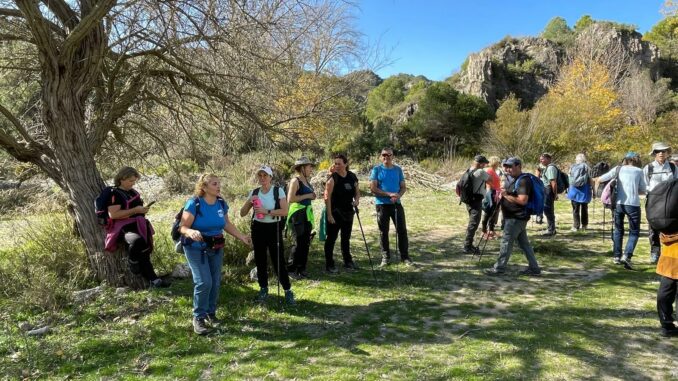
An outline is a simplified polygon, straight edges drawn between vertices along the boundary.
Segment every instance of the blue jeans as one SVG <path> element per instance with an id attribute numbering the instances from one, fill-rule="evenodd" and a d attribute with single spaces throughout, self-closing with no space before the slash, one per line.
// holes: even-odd
<path id="1" fill-rule="evenodd" d="M 624 217 L 627 216 L 629 221 L 629 234 L 624 253 L 627 258 L 631 258 L 639 238 L 641 214 L 641 210 L 640 206 L 633 206 L 617 204 L 615 209 L 614 216 L 613 249 L 613 256 L 619 259 L 622 255 L 622 250 L 624 230 Z"/>
<path id="2" fill-rule="evenodd" d="M 526 231 L 527 220 L 521 220 L 509 218 L 506 218 L 500 245 L 500 253 L 494 267 L 497 271 L 501 272 L 505 271 L 510 257 L 512 253 L 513 243 L 517 240 L 518 244 L 525 254 L 528 263 L 528 267 L 533 270 L 538 270 L 540 269 L 532 248 L 529 242 Z"/>
<path id="3" fill-rule="evenodd" d="M 223 248 L 218 250 L 211 250 L 184 246 L 184 250 L 187 261 L 192 273 L 194 285 L 193 312 L 193 317 L 202 318 L 209 314 L 215 314 L 221 279 L 221 272 L 223 261 Z"/>

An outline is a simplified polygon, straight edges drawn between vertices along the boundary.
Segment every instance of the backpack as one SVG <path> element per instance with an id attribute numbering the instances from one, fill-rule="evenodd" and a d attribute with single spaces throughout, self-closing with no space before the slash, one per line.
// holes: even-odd
<path id="1" fill-rule="evenodd" d="M 175 214 L 175 219 L 171 227 L 171 237 L 174 242 L 175 246 L 175 251 L 180 254 L 184 254 L 183 245 L 188 243 L 184 239 L 179 230 L 184 209 L 183 205 L 176 215 Z M 193 197 L 196 207 L 196 213 L 195 218 L 200 214 L 200 202 L 199 197 Z M 220 202 L 223 209 L 226 209 L 225 201 L 221 197 L 217 197 L 218 202 Z"/>
<path id="2" fill-rule="evenodd" d="M 653 166 L 651 162 L 650 164 L 647 165 L 648 172 L 647 173 L 647 177 L 648 181 L 647 183 L 649 186 L 649 181 L 652 178 L 654 169 L 654 164 Z M 672 175 L 672 177 L 676 170 L 676 168 L 675 164 L 669 161 L 670 170 Z"/>
<path id="3" fill-rule="evenodd" d="M 458 182 L 457 182 L 455 191 L 460 200 L 459 204 L 463 203 L 468 204 L 475 200 L 475 195 L 481 190 L 474 191 L 473 186 L 473 182 L 472 175 L 475 171 L 483 169 L 477 169 L 473 170 L 469 168 L 462 176 Z"/>
<path id="4" fill-rule="evenodd" d="M 601 194 L 600 198 L 605 208 L 613 210 L 616 208 L 616 204 L 618 189 L 618 178 L 622 165 L 619 165 L 616 170 L 614 178 L 607 182 Z"/>
<path id="5" fill-rule="evenodd" d="M 524 206 L 527 216 L 536 215 L 538 216 L 543 215 L 544 210 L 545 194 L 544 185 L 540 178 L 530 173 L 522 173 L 514 182 L 514 192 L 517 191 L 519 180 L 524 177 L 528 177 L 528 182 L 531 187 L 531 193 L 528 198 L 528 203 Z"/>
<path id="6" fill-rule="evenodd" d="M 280 209 L 280 201 L 279 197 L 280 193 L 280 187 L 276 186 L 273 186 L 273 196 L 275 201 L 275 205 L 274 209 Z M 254 189 L 252 192 L 252 196 L 256 196 L 259 194 L 260 188 L 261 187 Z M 286 223 L 286 217 L 278 217 L 278 221 L 283 223 L 284 226 Z M 252 220 L 254 220 L 255 214 L 253 209 L 252 214 Z"/>
<path id="7" fill-rule="evenodd" d="M 575 176 L 571 178 L 570 185 L 577 188 L 584 186 L 589 180 L 589 170 L 582 170 L 574 174 Z M 588 166 L 584 167 L 588 169 Z"/>
<path id="8" fill-rule="evenodd" d="M 554 166 L 557 172 L 556 179 L 557 188 L 556 190 L 558 194 L 565 192 L 569 187 L 569 176 L 559 169 L 556 165 L 552 164 L 549 164 L 549 166 Z"/>
<path id="9" fill-rule="evenodd" d="M 118 191 L 118 188 L 113 186 L 104 187 L 94 201 L 95 211 L 96 216 L 98 224 L 101 226 L 107 227 L 111 226 L 112 222 L 109 215 L 108 208 L 111 204 L 112 196 L 113 198 L 114 193 L 126 200 L 127 200 L 127 195 L 123 192 Z"/>
<path id="10" fill-rule="evenodd" d="M 590 178 L 597 178 L 603 175 L 608 172 L 609 172 L 610 168 L 609 164 L 605 162 L 599 162 L 590 168 L 590 172 L 589 174 Z M 602 197 L 602 192 L 607 183 L 608 182 L 601 182 L 597 189 L 595 191 L 595 197 L 600 198 Z"/>
<path id="11" fill-rule="evenodd" d="M 646 203 L 646 213 L 648 222 L 653 230 L 666 234 L 672 234 L 678 232 L 678 179 L 663 182 L 654 187 L 652 191 L 648 192 Z"/>

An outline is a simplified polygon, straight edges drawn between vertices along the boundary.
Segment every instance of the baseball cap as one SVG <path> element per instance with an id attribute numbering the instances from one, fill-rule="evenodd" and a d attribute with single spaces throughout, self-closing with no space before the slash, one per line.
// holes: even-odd
<path id="1" fill-rule="evenodd" d="M 504 165 L 508 166 L 521 165 L 522 163 L 520 159 L 516 157 L 511 157 L 505 160 Z"/>
<path id="2" fill-rule="evenodd" d="M 268 166 L 267 165 L 263 165 L 257 169 L 255 173 L 256 174 L 263 171 L 264 172 L 270 176 L 272 177 L 273 175 L 272 169 Z"/>
<path id="3" fill-rule="evenodd" d="M 477 155 L 474 157 L 474 161 L 478 163 L 485 163 L 485 164 L 489 163 L 488 159 L 485 156 L 481 155 Z"/>

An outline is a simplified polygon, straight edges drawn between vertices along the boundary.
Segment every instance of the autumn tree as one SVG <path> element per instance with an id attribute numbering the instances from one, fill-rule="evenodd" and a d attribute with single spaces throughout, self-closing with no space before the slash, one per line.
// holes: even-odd
<path id="1" fill-rule="evenodd" d="M 142 285 L 127 270 L 120 256 L 103 254 L 103 231 L 96 225 L 92 201 L 104 185 L 95 161 L 96 156 L 111 137 L 125 138 L 128 147 L 134 147 L 135 134 L 150 136 L 163 148 L 182 140 L 189 142 L 196 126 L 188 125 L 196 108 L 217 125 L 267 132 L 276 130 L 290 122 L 312 116 L 330 96 L 321 97 L 304 109 L 281 109 L 275 101 L 304 75 L 330 75 L 359 62 L 359 37 L 350 27 L 347 3 L 335 1 L 288 1 L 180 0 L 176 1 L 124 0 L 1 0 L 0 4 L 1 76 L 7 85 L 0 96 L 0 147 L 19 161 L 32 163 L 53 180 L 67 193 L 78 232 L 86 244 L 90 266 L 97 277 L 114 285 Z M 172 120 L 176 130 L 169 132 L 161 128 L 155 114 Z M 339 95 L 344 83 L 326 89 L 329 94 Z M 134 155 L 134 150 L 122 150 L 122 155 Z"/>

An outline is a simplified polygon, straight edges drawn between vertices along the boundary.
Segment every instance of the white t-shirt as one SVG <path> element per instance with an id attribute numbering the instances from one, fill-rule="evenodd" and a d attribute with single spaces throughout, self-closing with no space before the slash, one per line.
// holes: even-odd
<path id="1" fill-rule="evenodd" d="M 262 201 L 262 205 L 264 209 L 273 210 L 275 209 L 274 190 L 274 186 L 271 186 L 267 194 L 262 192 L 261 188 L 257 196 Z M 277 222 L 279 218 L 272 216 L 268 215 L 264 215 L 264 219 L 260 219 L 255 216 L 254 220 L 260 222 L 266 223 L 270 223 Z M 281 187 L 279 187 L 279 199 L 285 199 L 286 195 L 284 189 Z M 253 191 L 248 192 L 248 200 L 252 201 L 251 200 Z"/>

